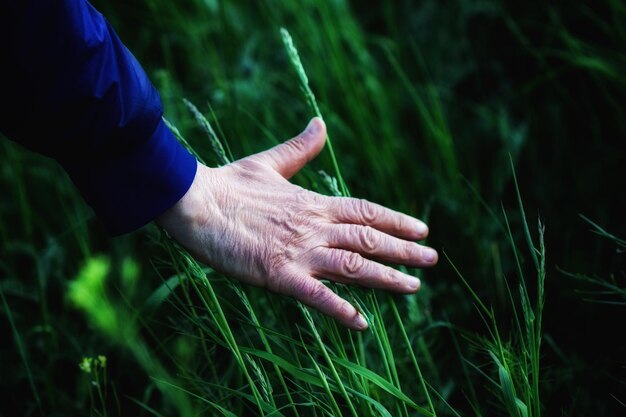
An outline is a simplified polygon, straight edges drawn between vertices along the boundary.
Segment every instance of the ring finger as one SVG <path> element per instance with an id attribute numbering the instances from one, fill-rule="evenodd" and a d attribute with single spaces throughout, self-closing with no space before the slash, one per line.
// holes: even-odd
<path id="1" fill-rule="evenodd" d="M 420 289 L 420 281 L 416 278 L 363 257 L 357 253 L 335 248 L 318 248 L 312 267 L 312 276 L 329 278 L 335 281 L 348 284 L 356 284 L 372 288 L 387 290 L 403 293 L 412 293 Z"/>

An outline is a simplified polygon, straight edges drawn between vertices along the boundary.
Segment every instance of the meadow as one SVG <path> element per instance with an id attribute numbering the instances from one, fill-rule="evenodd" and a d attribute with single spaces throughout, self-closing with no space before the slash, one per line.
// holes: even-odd
<path id="1" fill-rule="evenodd" d="M 294 300 L 241 284 L 197 262 L 153 224 L 124 237 L 109 238 L 58 164 L 2 138 L 0 147 L 0 416 L 445 416 L 617 416 L 626 413 L 626 252 L 626 5 L 617 0 L 525 3 L 493 0 L 368 2 L 346 1 L 93 0 L 145 68 L 161 94 L 167 122 L 185 144 L 212 167 L 261 151 L 296 135 L 316 113 L 326 120 L 331 145 L 292 181 L 322 194 L 359 196 L 425 220 L 431 229 L 427 244 L 439 250 L 440 265 L 430 270 L 402 269 L 422 279 L 422 290 L 410 296 L 327 283 L 366 314 L 371 329 L 354 333 Z"/>

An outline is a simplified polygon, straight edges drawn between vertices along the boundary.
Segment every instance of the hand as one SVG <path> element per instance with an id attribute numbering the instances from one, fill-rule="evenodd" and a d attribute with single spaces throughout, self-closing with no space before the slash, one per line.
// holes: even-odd
<path id="1" fill-rule="evenodd" d="M 374 261 L 378 260 L 418 267 L 433 266 L 438 260 L 437 252 L 411 241 L 426 238 L 428 227 L 419 220 L 363 200 L 340 197 L 327 197 L 291 184 L 288 180 L 319 153 L 325 144 L 326 130 L 322 119 L 314 118 L 300 135 L 271 149 L 248 157 L 219 168 L 209 168 L 200 164 L 192 187 L 179 202 L 157 219 L 158 224 L 200 261 L 227 275 L 248 283 L 290 296 L 333 317 L 346 326 L 359 330 L 367 328 L 367 323 L 354 307 L 319 281 L 323 278 L 403 293 L 413 293 L 420 288 L 420 280 Z"/>

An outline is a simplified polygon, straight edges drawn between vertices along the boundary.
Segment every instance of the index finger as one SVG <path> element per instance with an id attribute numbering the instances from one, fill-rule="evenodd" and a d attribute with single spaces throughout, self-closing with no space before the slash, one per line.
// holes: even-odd
<path id="1" fill-rule="evenodd" d="M 410 240 L 420 240 L 428 237 L 428 228 L 425 223 L 415 218 L 366 200 L 346 197 L 329 197 L 330 201 L 329 205 L 330 210 L 329 215 L 334 222 L 370 226 L 378 230 L 397 237 Z"/>

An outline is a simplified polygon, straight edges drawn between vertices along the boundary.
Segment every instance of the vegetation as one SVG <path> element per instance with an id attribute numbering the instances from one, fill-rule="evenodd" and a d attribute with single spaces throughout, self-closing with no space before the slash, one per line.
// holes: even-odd
<path id="1" fill-rule="evenodd" d="M 0 141 L 0 379 L 0 416 L 33 415 L 152 416 L 245 415 L 298 416 L 532 416 L 623 415 L 626 407 L 626 345 L 622 340 L 626 299 L 625 142 L 626 7 L 619 0 L 515 5 L 500 1 L 407 2 L 285 1 L 247 2 L 138 0 L 130 2 L 94 1 L 149 72 L 162 95 L 167 123 L 201 159 L 214 166 L 257 152 L 296 134 L 313 115 L 323 115 L 333 142 L 295 181 L 320 193 L 361 196 L 428 221 L 431 231 L 428 244 L 444 254 L 435 270 L 407 270 L 422 279 L 422 290 L 413 297 L 327 283 L 365 312 L 371 328 L 363 333 L 347 331 L 331 320 L 290 299 L 240 284 L 198 263 L 153 225 L 121 238 L 109 239 L 57 164 L 6 140 Z"/>

